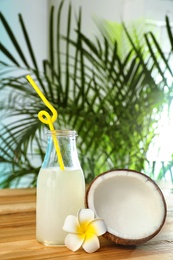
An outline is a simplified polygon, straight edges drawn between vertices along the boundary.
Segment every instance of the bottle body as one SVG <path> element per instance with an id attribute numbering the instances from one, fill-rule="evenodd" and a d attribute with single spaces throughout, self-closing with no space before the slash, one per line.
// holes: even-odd
<path id="1" fill-rule="evenodd" d="M 54 158 L 55 165 L 49 162 L 45 167 L 44 163 L 39 173 L 37 183 L 37 194 L 36 217 L 36 236 L 38 241 L 46 245 L 63 245 L 65 237 L 68 234 L 62 230 L 65 219 L 68 215 L 76 215 L 79 209 L 84 208 L 85 184 L 83 172 L 80 166 L 76 152 L 74 141 L 70 141 L 70 147 L 71 148 L 67 147 L 69 158 L 71 162 L 68 164 L 66 159 L 62 151 L 62 157 L 64 160 L 65 165 L 65 169 L 61 170 Z M 65 146 L 69 145 L 69 137 L 65 136 Z M 48 148 L 49 156 L 52 154 L 50 147 Z M 61 151 L 67 148 L 65 147 L 62 149 L 60 141 L 60 145 Z M 45 160 L 48 160 L 48 155 L 46 153 Z M 55 151 L 53 156 L 57 159 Z"/>

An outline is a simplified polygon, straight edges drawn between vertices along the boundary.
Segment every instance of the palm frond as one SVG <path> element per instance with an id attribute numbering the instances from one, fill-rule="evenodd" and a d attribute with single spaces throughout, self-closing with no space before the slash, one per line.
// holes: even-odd
<path id="1" fill-rule="evenodd" d="M 7 32 L 12 43 L 24 64 L 27 68 L 30 67 L 22 50 L 22 49 L 19 44 L 10 27 L 7 21 L 3 15 L 4 14 L 0 13 L 0 17 L 3 25 L 6 31 Z M 12 56 L 11 54 L 10 56 Z"/>
<path id="2" fill-rule="evenodd" d="M 2 51 L 12 64 L 1 63 L 3 71 L 1 72 L 2 78 L 0 90 L 10 90 L 1 104 L 0 109 L 11 120 L 1 127 L 0 140 L 2 144 L 0 148 L 0 166 L 7 168 L 1 176 L 1 188 L 19 184 L 22 177 L 32 175 L 29 186 L 36 185 L 37 174 L 45 153 L 46 144 L 45 135 L 46 128 L 38 121 L 37 114 L 41 109 L 48 110 L 28 83 L 25 76 L 29 72 L 47 98 L 58 111 L 58 119 L 55 124 L 56 128 L 62 128 L 75 129 L 79 135 L 77 141 L 80 160 L 85 173 L 86 181 L 90 181 L 101 172 L 111 169 L 120 168 L 130 168 L 140 171 L 144 170 L 148 148 L 156 132 L 157 120 L 153 115 L 153 111 L 160 113 L 165 102 L 172 102 L 172 86 L 168 82 L 166 74 L 173 75 L 171 64 L 172 50 L 169 50 L 169 56 L 165 55 L 156 37 L 152 32 L 144 33 L 134 29 L 133 35 L 124 23 L 119 27 L 119 34 L 124 36 L 119 41 L 116 36 L 110 39 L 104 28 L 104 32 L 92 39 L 86 36 L 82 31 L 82 12 L 80 8 L 76 18 L 76 38 L 71 36 L 72 4 L 69 5 L 67 16 L 67 31 L 61 36 L 62 13 L 64 1 L 62 1 L 56 14 L 53 6 L 50 11 L 49 26 L 49 58 L 42 61 L 43 72 L 39 71 L 38 65 L 30 39 L 21 14 L 19 22 L 32 65 L 31 66 L 23 53 L 20 41 L 16 39 L 15 35 L 2 13 L 1 15 L 3 27 L 7 34 L 17 53 L 17 57 L 2 44 Z M 169 20 L 166 16 L 168 38 L 172 46 L 172 34 Z M 36 156 L 39 160 L 40 165 L 33 165 L 31 157 Z M 9 72 L 15 69 L 20 70 L 20 76 L 14 76 Z M 122 55 L 120 48 L 122 40 L 127 47 Z M 156 83 L 155 75 L 160 75 L 162 78 L 160 82 Z M 169 85 L 169 91 L 165 94 L 164 88 L 165 84 Z M 160 173 L 159 178 L 164 175 Z"/>

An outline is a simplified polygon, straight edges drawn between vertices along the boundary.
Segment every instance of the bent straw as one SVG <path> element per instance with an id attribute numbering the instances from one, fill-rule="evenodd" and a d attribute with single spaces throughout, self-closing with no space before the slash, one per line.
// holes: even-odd
<path id="1" fill-rule="evenodd" d="M 44 103 L 50 110 L 52 113 L 52 118 L 49 113 L 43 110 L 38 113 L 38 116 L 39 120 L 45 124 L 48 124 L 51 131 L 55 131 L 54 130 L 53 122 L 57 119 L 57 115 L 58 115 L 56 110 L 49 102 L 40 90 L 39 88 L 31 77 L 32 76 L 28 75 L 26 77 L 29 82 L 35 90 L 40 97 Z M 63 162 L 61 153 L 59 148 L 58 141 L 55 135 L 53 133 L 52 135 L 53 139 L 55 148 L 58 158 L 58 160 L 61 170 L 64 170 L 64 164 Z"/>

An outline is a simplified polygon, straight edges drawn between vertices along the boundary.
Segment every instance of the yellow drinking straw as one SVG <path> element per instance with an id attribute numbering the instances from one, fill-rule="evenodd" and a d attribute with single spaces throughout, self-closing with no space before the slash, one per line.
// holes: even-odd
<path id="1" fill-rule="evenodd" d="M 38 113 L 38 116 L 39 120 L 45 124 L 48 124 L 51 131 L 55 130 L 54 129 L 53 122 L 57 119 L 57 115 L 58 115 L 56 110 L 49 102 L 40 90 L 39 88 L 31 77 L 30 75 L 25 76 L 42 100 L 47 107 L 49 108 L 53 115 L 52 114 L 52 118 L 49 113 L 43 110 Z M 64 165 L 58 143 L 56 136 L 54 134 L 52 135 L 53 139 L 55 148 L 57 153 L 59 165 L 60 165 L 61 170 L 64 170 Z"/>

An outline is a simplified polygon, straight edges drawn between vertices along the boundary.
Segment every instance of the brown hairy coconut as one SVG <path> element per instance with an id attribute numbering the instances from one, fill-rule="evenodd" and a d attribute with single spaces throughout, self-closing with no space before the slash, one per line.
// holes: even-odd
<path id="1" fill-rule="evenodd" d="M 103 236 L 117 244 L 126 245 L 135 245 L 143 243 L 154 237 L 161 229 L 165 221 L 167 209 L 164 197 L 160 189 L 154 181 L 144 174 L 133 170 L 114 170 L 103 173 L 96 177 L 89 186 L 87 190 L 85 199 L 86 207 L 92 209 L 95 213 L 96 217 L 102 218 L 104 220 L 107 227 L 107 231 Z"/>

